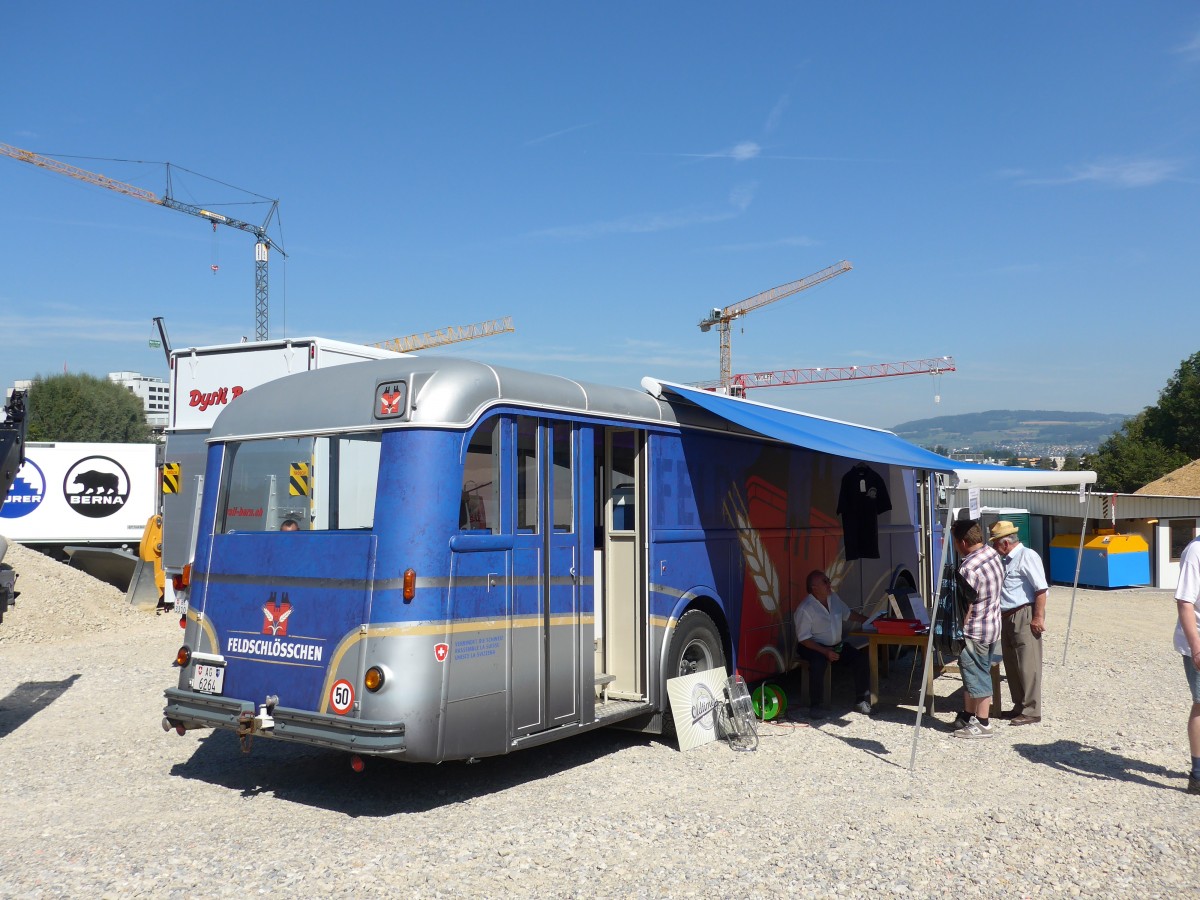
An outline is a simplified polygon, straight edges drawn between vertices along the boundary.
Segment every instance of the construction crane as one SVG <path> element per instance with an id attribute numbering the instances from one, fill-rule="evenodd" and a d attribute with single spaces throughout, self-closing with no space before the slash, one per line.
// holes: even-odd
<path id="1" fill-rule="evenodd" d="M 511 315 L 505 317 L 464 326 L 450 326 L 430 332 L 420 333 L 373 344 L 371 346 L 397 352 L 411 352 L 514 331 Z"/>
<path id="2" fill-rule="evenodd" d="M 278 213 L 278 200 L 270 200 L 270 209 L 262 225 L 255 225 L 180 201 L 171 196 L 171 164 L 167 163 L 167 187 L 163 195 L 61 162 L 23 149 L 0 143 L 0 154 L 141 200 L 203 218 L 211 223 L 215 232 L 216 225 L 223 225 L 253 234 L 256 238 L 255 251 L 256 341 L 263 341 L 269 338 L 268 291 L 268 254 L 270 249 L 277 250 L 285 259 L 288 255 L 279 244 L 269 236 L 267 229 Z"/>
<path id="3" fill-rule="evenodd" d="M 822 367 L 739 374 L 732 375 L 731 386 L 742 391 L 751 388 L 794 385 L 920 374 L 938 375 L 956 371 L 953 358 L 949 356 L 935 358 L 858 366 Z"/>
<path id="4" fill-rule="evenodd" d="M 735 396 L 744 396 L 746 389 L 858 380 L 874 378 L 922 374 L 939 375 L 956 371 L 953 358 L 949 356 L 880 364 L 806 368 L 736 374 L 732 375 L 728 387 L 728 393 Z M 718 380 L 695 383 L 691 386 L 712 390 L 723 387 Z"/>
<path id="5" fill-rule="evenodd" d="M 706 317 L 699 322 L 700 331 L 707 332 L 715 325 L 720 337 L 720 387 L 728 388 L 731 382 L 731 361 L 730 322 L 766 305 L 817 285 L 844 273 L 853 267 L 844 260 L 809 276 L 771 289 L 721 309 L 713 308 Z"/>

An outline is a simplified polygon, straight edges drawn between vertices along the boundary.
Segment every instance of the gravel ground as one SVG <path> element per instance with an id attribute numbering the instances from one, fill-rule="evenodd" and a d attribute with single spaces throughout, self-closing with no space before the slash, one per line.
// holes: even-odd
<path id="1" fill-rule="evenodd" d="M 893 665 L 880 710 L 871 719 L 847 712 L 813 728 L 799 721 L 766 725 L 756 752 L 736 752 L 718 742 L 686 753 L 646 736 L 608 730 L 470 765 L 417 766 L 377 761 L 355 775 L 344 756 L 260 739 L 246 756 L 228 733 L 161 731 L 162 690 L 175 682 L 170 662 L 182 636 L 175 617 L 136 612 L 111 588 L 16 545 L 6 559 L 20 573 L 18 606 L 0 623 L 0 897 L 159 897 L 306 896 L 528 897 L 1037 896 L 1175 897 L 1200 894 L 1200 869 L 1188 861 L 1200 837 L 1195 799 L 1185 793 L 1187 690 L 1178 656 L 1169 647 L 1175 608 L 1169 592 L 1145 589 L 1078 592 L 1067 667 L 1061 665 L 1071 589 L 1052 588 L 1046 645 L 1046 720 L 1018 729 L 1001 722 L 990 742 L 951 739 L 949 724 L 960 702 L 961 683 L 954 674 L 937 678 L 938 714 L 920 731 L 915 772 L 909 770 L 916 700 L 904 662 Z M 850 685 L 838 681 L 834 701 L 848 707 Z M 798 684 L 784 682 L 794 702 Z"/>

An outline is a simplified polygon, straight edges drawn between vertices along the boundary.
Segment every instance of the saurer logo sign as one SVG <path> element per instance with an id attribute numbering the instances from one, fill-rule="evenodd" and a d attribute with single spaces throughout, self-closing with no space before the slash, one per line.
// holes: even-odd
<path id="1" fill-rule="evenodd" d="M 212 391 L 204 392 L 197 389 L 191 390 L 189 396 L 189 406 L 202 412 L 212 407 L 225 405 L 242 394 L 245 389 L 241 386 L 222 386 Z"/>

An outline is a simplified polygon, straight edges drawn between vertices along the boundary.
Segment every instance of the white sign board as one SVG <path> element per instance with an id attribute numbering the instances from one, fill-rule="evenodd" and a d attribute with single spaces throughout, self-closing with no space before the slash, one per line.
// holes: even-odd
<path id="1" fill-rule="evenodd" d="M 21 543 L 78 544 L 139 544 L 148 519 L 156 512 L 157 478 L 154 444 L 33 442 L 26 445 L 25 459 L 0 510 L 0 534 Z"/>
<path id="2" fill-rule="evenodd" d="M 718 738 L 717 715 L 718 707 L 725 703 L 725 686 L 727 678 L 724 668 L 717 668 L 667 680 L 667 688 L 673 719 L 681 750 L 686 751 L 710 742 Z"/>

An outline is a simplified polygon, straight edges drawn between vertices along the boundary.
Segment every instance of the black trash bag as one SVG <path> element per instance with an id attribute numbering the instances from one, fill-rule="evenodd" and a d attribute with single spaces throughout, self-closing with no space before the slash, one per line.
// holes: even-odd
<path id="1" fill-rule="evenodd" d="M 957 657 L 965 646 L 962 627 L 968 605 L 977 599 L 973 588 L 963 580 L 952 563 L 948 563 L 943 568 L 939 588 L 936 623 L 933 632 L 934 647 L 944 656 Z"/>

